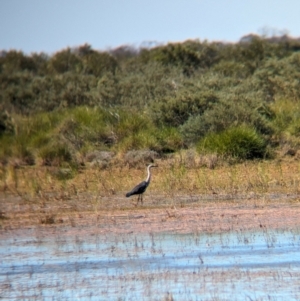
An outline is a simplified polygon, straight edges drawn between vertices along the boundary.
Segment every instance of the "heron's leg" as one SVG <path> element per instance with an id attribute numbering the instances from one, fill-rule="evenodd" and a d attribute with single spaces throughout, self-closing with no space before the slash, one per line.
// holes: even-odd
<path id="1" fill-rule="evenodd" d="M 143 204 L 143 194 L 141 194 L 141 204 Z"/>
<path id="2" fill-rule="evenodd" d="M 140 195 L 138 195 L 137 201 L 135 205 L 136 207 L 138 204 L 140 199 Z"/>

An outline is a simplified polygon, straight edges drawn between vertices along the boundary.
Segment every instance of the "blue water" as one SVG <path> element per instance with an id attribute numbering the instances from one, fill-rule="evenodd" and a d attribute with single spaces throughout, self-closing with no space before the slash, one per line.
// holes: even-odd
<path id="1" fill-rule="evenodd" d="M 216 234 L 193 233 L 189 234 L 134 234 L 104 235 L 84 232 L 84 234 L 70 235 L 67 230 L 58 232 L 53 235 L 42 235 L 36 230 L 22 230 L 22 235 L 6 235 L 0 241 L 0 299 L 9 300 L 169 300 L 205 300 L 300 300 L 300 230 L 248 232 L 235 232 Z"/>

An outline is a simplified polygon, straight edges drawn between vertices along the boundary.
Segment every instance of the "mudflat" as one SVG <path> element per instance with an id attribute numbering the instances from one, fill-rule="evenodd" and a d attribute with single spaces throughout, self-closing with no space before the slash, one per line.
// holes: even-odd
<path id="1" fill-rule="evenodd" d="M 207 195 L 203 196 L 177 196 L 167 200 L 164 196 L 147 196 L 143 204 L 136 205 L 133 200 L 129 200 L 122 196 L 99 198 L 96 204 L 86 195 L 75 199 L 59 200 L 51 197 L 49 202 L 35 203 L 26 202 L 17 196 L 1 194 L 1 229 L 2 235 L 7 230 L 35 227 L 41 227 L 44 231 L 50 229 L 68 228 L 72 233 L 77 229 L 91 231 L 97 227 L 97 233 L 141 233 L 150 232 L 154 233 L 163 232 L 185 233 L 202 232 L 208 233 L 234 231 L 243 231 L 265 229 L 285 229 L 296 228 L 300 226 L 300 203 L 297 195 L 255 195 L 251 197 Z"/>

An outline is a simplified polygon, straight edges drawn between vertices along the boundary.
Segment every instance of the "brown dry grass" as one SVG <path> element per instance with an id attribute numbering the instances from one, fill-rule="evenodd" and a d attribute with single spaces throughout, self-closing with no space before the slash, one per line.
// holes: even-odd
<path id="1" fill-rule="evenodd" d="M 145 177 L 145 168 L 135 169 L 124 166 L 115 166 L 104 170 L 93 168 L 84 169 L 73 179 L 66 181 L 60 181 L 55 178 L 51 168 L 32 167 L 18 168 L 8 166 L 2 167 L 0 190 L 0 226 L 2 230 L 12 228 L 38 226 L 44 227 L 79 226 L 96 226 L 105 232 L 116 231 L 175 231 L 179 232 L 200 231 L 210 232 L 215 231 L 242 230 L 266 227 L 279 228 L 300 226 L 300 203 L 299 198 L 300 166 L 297 160 L 248 162 L 234 165 L 224 165 L 211 169 L 196 164 L 188 167 L 179 157 L 156 162 L 160 167 L 153 171 L 153 180 L 144 197 L 144 204 L 136 207 L 131 199 L 125 198 L 124 194 Z"/>

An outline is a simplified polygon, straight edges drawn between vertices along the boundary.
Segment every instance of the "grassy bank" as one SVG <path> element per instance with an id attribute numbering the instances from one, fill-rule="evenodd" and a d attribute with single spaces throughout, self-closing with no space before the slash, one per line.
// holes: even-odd
<path id="1" fill-rule="evenodd" d="M 58 225 L 73 226 L 93 223 L 113 226 L 116 222 L 115 217 L 121 225 L 124 218 L 129 224 L 134 223 L 135 216 L 147 218 L 147 223 L 151 224 L 155 219 L 155 225 L 159 226 L 161 222 L 173 221 L 179 224 L 182 214 L 191 220 L 191 212 L 197 211 L 193 215 L 195 219 L 186 227 L 190 228 L 205 211 L 209 214 L 213 211 L 217 223 L 225 209 L 230 211 L 230 220 L 236 210 L 242 211 L 246 209 L 249 221 L 254 228 L 265 222 L 258 218 L 263 210 L 264 215 L 268 216 L 267 212 L 273 208 L 277 208 L 275 213 L 280 215 L 280 206 L 288 210 L 298 209 L 299 205 L 300 162 L 294 158 L 285 158 L 281 160 L 269 160 L 247 161 L 237 164 L 228 164 L 214 156 L 193 157 L 189 152 L 182 152 L 170 158 L 154 160 L 160 166 L 153 171 L 152 181 L 144 196 L 144 203 L 136 206 L 136 197 L 126 198 L 124 194 L 146 177 L 145 166 L 133 167 L 122 164 L 110 166 L 104 169 L 96 166 L 83 168 L 73 177 L 69 178 L 64 174 L 58 178 L 56 167 L 46 166 L 17 167 L 11 165 L 1 166 L 0 199 L 0 228 L 5 229 L 36 225 Z M 293 223 L 295 217 L 289 217 L 289 223 Z M 233 227 L 232 221 L 224 227 Z M 212 221 L 208 217 L 206 220 L 210 225 Z M 69 171 L 61 170 L 62 174 Z M 277 219 L 271 222 L 279 223 Z M 284 221 L 279 222 L 285 226 Z"/>
<path id="2" fill-rule="evenodd" d="M 237 196 L 250 197 L 254 195 L 285 194 L 298 195 L 300 179 L 300 163 L 296 159 L 248 161 L 234 165 L 218 163 L 215 168 L 206 167 L 215 164 L 218 158 L 207 156 L 191 158 L 191 154 L 183 152 L 169 159 L 159 159 L 155 162 L 160 166 L 153 171 L 153 177 L 152 182 L 146 194 L 151 200 L 151 195 L 160 195 L 171 200 L 173 196 L 226 195 L 233 198 Z M 118 164 L 104 169 L 95 166 L 82 169 L 76 176 L 70 179 L 62 179 L 57 176 L 58 170 L 53 167 L 32 167 L 20 168 L 12 166 L 1 167 L 1 193 L 17 195 L 30 202 L 39 202 L 44 200 L 51 201 L 51 198 L 57 198 L 66 196 L 72 198 L 82 194 L 98 196 L 99 197 L 121 198 L 121 204 L 128 205 L 128 200 L 123 195 L 134 186 L 146 177 L 146 169 L 142 164 L 138 167 L 132 168 L 127 165 Z M 61 173 L 69 171 L 62 169 Z"/>

